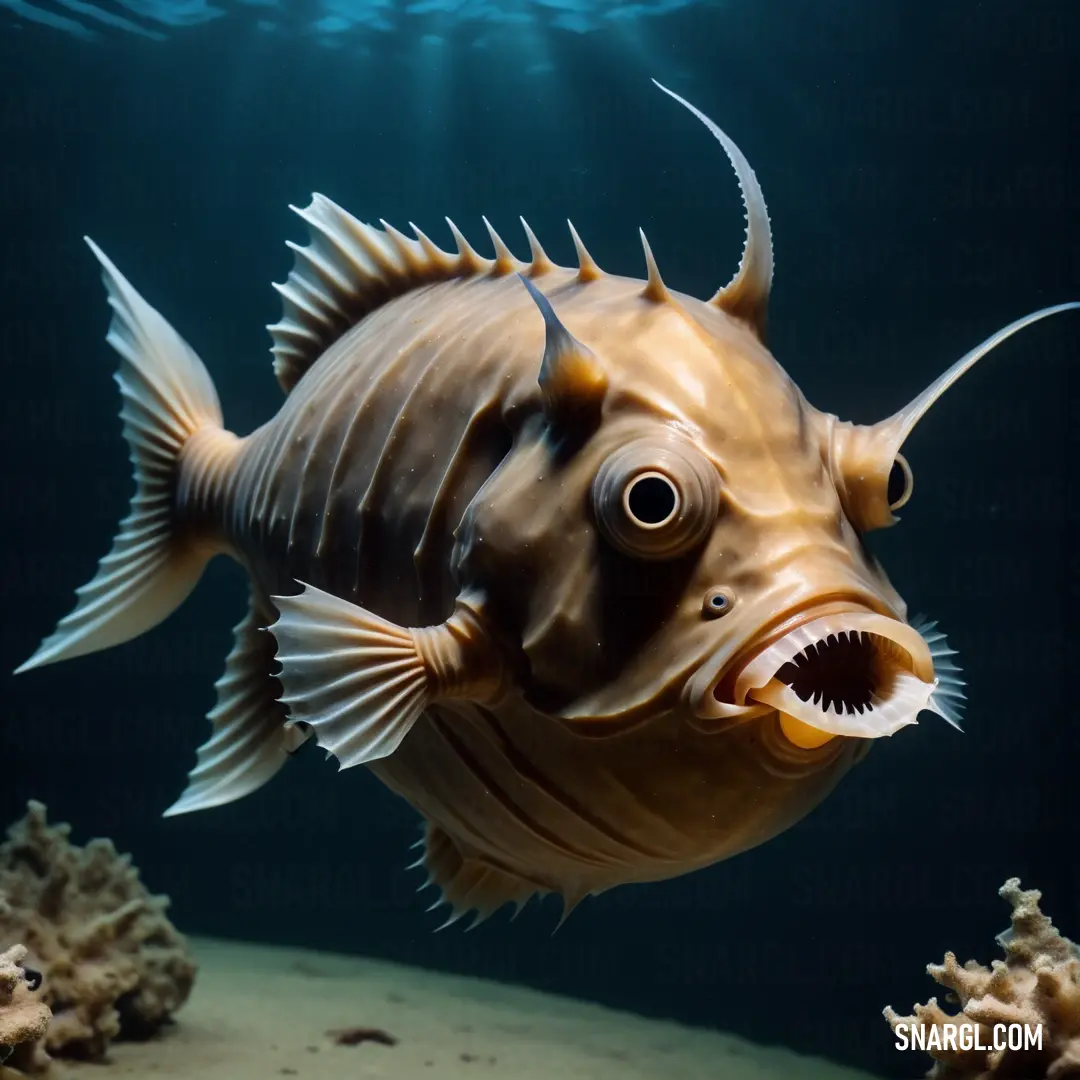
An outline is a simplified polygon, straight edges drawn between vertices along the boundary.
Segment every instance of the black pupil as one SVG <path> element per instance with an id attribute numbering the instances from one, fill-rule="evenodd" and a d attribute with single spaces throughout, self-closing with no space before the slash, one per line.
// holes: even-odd
<path id="1" fill-rule="evenodd" d="M 666 520 L 676 508 L 676 493 L 671 483 L 661 477 L 648 476 L 634 482 L 629 492 L 627 500 L 629 511 L 636 520 L 645 525 L 656 525 Z"/>
<path id="2" fill-rule="evenodd" d="M 726 608 L 728 602 L 726 597 L 722 594 L 714 594 L 711 598 L 710 603 L 713 608 L 719 610 Z"/>
<path id="3" fill-rule="evenodd" d="M 887 487 L 887 498 L 889 505 L 893 506 L 903 498 L 907 488 L 907 477 L 904 469 L 898 461 L 894 461 L 889 475 Z"/>

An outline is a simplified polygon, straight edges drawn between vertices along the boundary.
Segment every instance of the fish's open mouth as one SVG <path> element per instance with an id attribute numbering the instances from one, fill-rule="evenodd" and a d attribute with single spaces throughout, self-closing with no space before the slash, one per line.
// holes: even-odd
<path id="1" fill-rule="evenodd" d="M 783 684 L 803 702 L 810 701 L 827 712 L 832 708 L 839 714 L 865 713 L 877 710 L 883 701 L 893 699 L 896 681 L 912 670 L 912 656 L 896 643 L 879 635 L 851 630 L 841 630 L 808 646 L 776 672 L 772 683 Z M 768 700 L 763 691 L 750 690 L 749 696 L 761 700 Z"/>
<path id="2" fill-rule="evenodd" d="M 945 672 L 959 672 L 946 658 L 952 654 L 940 633 L 933 633 L 933 624 L 913 625 L 866 610 L 838 610 L 806 619 L 752 654 L 749 659 L 708 688 L 711 704 L 706 713 L 746 717 L 776 710 L 784 735 L 794 744 L 812 749 L 838 736 L 880 738 L 916 722 L 919 712 L 932 709 L 956 725 L 957 709 L 955 699 L 962 697 L 960 679 L 954 674 L 939 676 L 934 663 Z"/>

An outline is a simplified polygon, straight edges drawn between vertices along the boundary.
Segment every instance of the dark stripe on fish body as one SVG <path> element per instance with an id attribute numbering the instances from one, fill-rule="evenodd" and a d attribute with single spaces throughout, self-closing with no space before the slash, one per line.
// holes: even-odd
<path id="1" fill-rule="evenodd" d="M 434 623 L 448 616 L 456 589 L 450 571 L 453 534 L 468 503 L 501 461 L 512 441 L 501 410 L 508 389 L 526 380 L 534 384 L 539 327 L 523 337 L 516 323 L 529 301 L 516 278 L 448 282 L 417 291 L 379 308 L 326 352 L 298 383 L 276 417 L 242 444 L 231 485 L 220 490 L 215 516 L 223 521 L 229 542 L 238 549 L 269 593 L 294 592 L 296 579 L 330 591 L 405 625 Z"/>

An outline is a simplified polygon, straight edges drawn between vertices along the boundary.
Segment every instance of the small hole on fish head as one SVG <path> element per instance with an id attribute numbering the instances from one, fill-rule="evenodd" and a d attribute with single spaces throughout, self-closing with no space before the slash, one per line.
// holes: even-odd
<path id="1" fill-rule="evenodd" d="M 911 470 L 905 458 L 898 454 L 892 465 L 887 482 L 887 499 L 890 510 L 894 511 L 904 506 L 910 498 L 913 490 L 913 478 Z"/>
<path id="2" fill-rule="evenodd" d="M 610 544 L 633 559 L 673 560 L 702 544 L 714 526 L 719 511 L 720 479 L 717 469 L 699 450 L 679 437 L 664 435 L 631 440 L 609 455 L 595 474 L 590 498 L 598 526 Z"/>
<path id="3" fill-rule="evenodd" d="M 30 992 L 36 991 L 42 985 L 43 977 L 41 973 L 29 967 L 23 967 L 22 970 L 24 979 Z"/>
<path id="4" fill-rule="evenodd" d="M 703 606 L 703 614 L 710 618 L 716 618 L 728 613 L 734 605 L 734 596 L 725 589 L 712 589 L 705 595 Z"/>
<path id="5" fill-rule="evenodd" d="M 635 477 L 627 486 L 624 493 L 624 505 L 629 518 L 640 527 L 654 529 L 664 525 L 676 515 L 681 504 L 678 490 L 669 478 L 657 472 L 648 472 Z"/>

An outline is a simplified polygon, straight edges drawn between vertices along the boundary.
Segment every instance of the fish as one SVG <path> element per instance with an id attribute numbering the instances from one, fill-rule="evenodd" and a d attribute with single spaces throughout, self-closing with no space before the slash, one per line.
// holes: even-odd
<path id="1" fill-rule="evenodd" d="M 166 816 L 226 805 L 259 789 L 309 742 L 346 770 L 363 765 L 423 818 L 418 862 L 452 923 L 555 894 L 567 916 L 586 896 L 697 871 L 768 841 L 810 814 L 874 745 L 932 712 L 959 728 L 965 682 L 937 624 L 912 617 L 864 537 L 896 522 L 914 487 L 902 445 L 933 402 L 984 355 L 1023 327 L 1080 304 L 1065 302 L 1019 318 L 967 353 L 905 407 L 874 425 L 844 421 L 811 405 L 769 350 L 767 310 L 773 275 L 772 226 L 757 177 L 735 142 L 690 102 L 655 83 L 705 125 L 726 153 L 742 192 L 747 234 L 735 276 L 706 301 L 668 288 L 643 231 L 644 279 L 602 271 L 571 224 L 577 266 L 556 265 L 522 218 L 531 255 L 520 261 L 484 217 L 494 257 L 482 256 L 447 218 L 457 250 L 444 251 L 419 229 L 365 224 L 319 193 L 298 213 L 309 233 L 279 291 L 283 315 L 270 329 L 274 372 L 286 397 L 275 416 L 243 438 L 227 429 L 212 378 L 194 351 L 91 239 L 112 311 L 107 340 L 118 353 L 122 427 L 136 479 L 130 510 L 92 580 L 20 672 L 118 645 L 156 627 L 191 594 L 209 560 L 225 554 L 245 570 L 251 591 L 186 788 Z"/>

